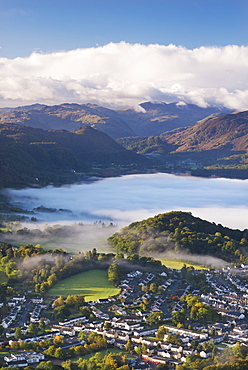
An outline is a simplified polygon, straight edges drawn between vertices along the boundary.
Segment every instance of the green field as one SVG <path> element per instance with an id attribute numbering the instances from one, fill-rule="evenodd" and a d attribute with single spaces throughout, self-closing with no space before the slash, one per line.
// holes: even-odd
<path id="1" fill-rule="evenodd" d="M 110 352 L 116 354 L 122 353 L 120 354 L 124 355 L 122 354 L 127 354 L 127 352 L 120 349 L 110 348 L 109 348 L 106 350 L 98 351 L 94 353 L 90 353 L 86 355 L 82 356 L 81 355 L 80 358 L 87 360 L 94 356 L 96 353 L 100 353 L 102 359 L 107 353 L 109 353 Z M 72 359 L 73 361 L 78 360 L 78 359 L 80 357 L 78 357 Z"/>
<path id="2" fill-rule="evenodd" d="M 46 293 L 46 295 L 53 296 L 61 296 L 65 297 L 69 295 L 79 294 L 83 294 L 85 296 L 85 300 L 88 301 L 100 299 L 109 297 L 118 294 L 120 290 L 116 288 L 108 281 L 107 276 L 107 271 L 101 270 L 92 270 L 85 272 L 72 276 L 57 283 Z"/>
<path id="3" fill-rule="evenodd" d="M 179 260 L 167 259 L 160 259 L 161 263 L 167 267 L 173 269 L 181 269 L 184 265 L 188 266 L 186 267 L 193 266 L 196 270 L 207 269 L 207 267 L 193 263 Z"/>

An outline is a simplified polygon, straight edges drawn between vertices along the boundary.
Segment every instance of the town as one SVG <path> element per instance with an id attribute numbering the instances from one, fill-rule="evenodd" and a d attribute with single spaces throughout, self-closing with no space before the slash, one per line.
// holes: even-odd
<path id="1" fill-rule="evenodd" d="M 60 315 L 55 315 L 54 311 L 60 307 L 65 309 L 66 297 L 53 297 L 28 291 L 8 296 L 6 302 L 1 302 L 2 332 L 1 351 L 5 354 L 2 358 L 4 367 L 14 367 L 37 366 L 38 363 L 43 364 L 48 360 L 62 366 L 72 358 L 83 356 L 90 352 L 92 356 L 97 352 L 108 349 L 109 351 L 118 350 L 128 355 L 125 361 L 127 369 L 138 369 L 163 368 L 168 369 L 179 368 L 191 358 L 203 360 L 211 359 L 227 350 L 238 345 L 244 351 L 248 352 L 248 285 L 243 278 L 247 273 L 248 267 L 242 264 L 239 268 L 227 267 L 220 269 L 207 269 L 197 270 L 193 267 L 184 265 L 181 269 L 156 269 L 150 273 L 138 268 L 124 274 L 118 284 L 119 292 L 116 296 L 86 302 L 77 310 L 72 310 L 75 315 L 60 311 Z"/>

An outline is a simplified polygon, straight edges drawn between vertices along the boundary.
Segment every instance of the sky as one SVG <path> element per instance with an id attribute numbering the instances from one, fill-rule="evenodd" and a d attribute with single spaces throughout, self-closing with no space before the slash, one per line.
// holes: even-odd
<path id="1" fill-rule="evenodd" d="M 135 106 L 144 101 L 161 101 L 168 102 L 180 100 L 202 106 L 221 105 L 233 109 L 248 110 L 248 0 L 41 0 L 0 0 L 0 107 L 26 105 L 38 102 L 50 105 L 66 102 L 87 103 L 94 103 L 109 107 Z"/>

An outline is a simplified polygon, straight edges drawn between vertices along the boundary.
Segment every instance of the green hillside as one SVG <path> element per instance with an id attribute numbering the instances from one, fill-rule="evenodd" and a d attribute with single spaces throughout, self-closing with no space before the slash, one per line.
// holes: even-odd
<path id="1" fill-rule="evenodd" d="M 176 254 L 185 253 L 204 255 L 209 255 L 224 259 L 227 261 L 245 261 L 248 250 L 248 229 L 243 231 L 230 229 L 201 219 L 193 216 L 192 213 L 175 211 L 155 216 L 142 221 L 133 223 L 111 236 L 108 240 L 118 251 L 131 254 L 136 253 L 154 255 L 157 253 L 163 253 L 167 251 L 172 251 Z"/>
<path id="2" fill-rule="evenodd" d="M 35 184 L 41 186 L 47 185 L 51 182 L 60 184 L 62 183 L 79 181 L 81 179 L 76 177 L 75 173 L 89 173 L 93 167 L 111 168 L 118 168 L 124 165 L 142 165 L 146 160 L 145 158 L 127 150 L 106 134 L 86 126 L 74 132 L 70 132 L 63 130 L 58 131 L 37 129 L 30 127 L 21 126 L 16 124 L 2 124 L 0 127 L 0 143 L 1 147 L 0 156 L 0 187 L 11 187 L 32 186 Z"/>

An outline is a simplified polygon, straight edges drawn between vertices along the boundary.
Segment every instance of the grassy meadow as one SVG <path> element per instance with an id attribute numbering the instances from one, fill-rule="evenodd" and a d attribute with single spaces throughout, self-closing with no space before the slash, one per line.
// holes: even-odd
<path id="1" fill-rule="evenodd" d="M 46 294 L 50 296 L 61 296 L 65 297 L 69 295 L 80 294 L 84 295 L 86 301 L 96 300 L 98 299 L 107 298 L 116 294 L 120 291 L 119 289 L 114 287 L 111 282 L 108 281 L 107 276 L 107 271 L 101 270 L 90 270 L 70 277 L 63 280 L 55 284 Z"/>
<path id="2" fill-rule="evenodd" d="M 121 353 L 122 355 L 127 354 L 128 354 L 127 352 L 120 349 L 113 348 L 109 348 L 106 350 L 98 351 L 94 353 L 90 353 L 80 357 L 81 358 L 85 360 L 87 360 L 94 356 L 97 353 L 99 353 L 102 359 L 107 353 L 112 353 L 117 354 Z M 72 359 L 72 361 L 78 360 L 79 358 L 79 357 L 75 357 L 77 358 Z"/>
<path id="3" fill-rule="evenodd" d="M 187 267 L 192 266 L 197 270 L 207 269 L 207 267 L 193 263 L 179 260 L 167 259 L 160 259 L 161 263 L 167 267 L 173 269 L 181 269 L 185 264 Z"/>

